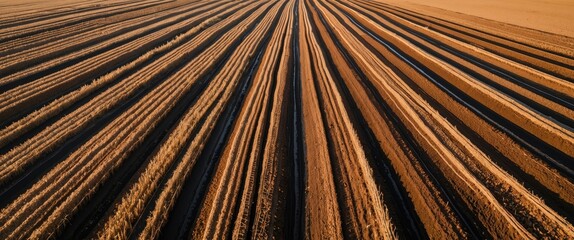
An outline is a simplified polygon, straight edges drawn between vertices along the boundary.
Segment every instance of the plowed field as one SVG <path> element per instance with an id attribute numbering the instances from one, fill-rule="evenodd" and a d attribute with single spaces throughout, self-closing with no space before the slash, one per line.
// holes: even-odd
<path id="1" fill-rule="evenodd" d="M 574 239 L 574 38 L 430 7 L 365 0 L 208 1 L 192 0 L 112 0 L 0 1 L 0 239 L 188 239 L 396 239 Z"/>

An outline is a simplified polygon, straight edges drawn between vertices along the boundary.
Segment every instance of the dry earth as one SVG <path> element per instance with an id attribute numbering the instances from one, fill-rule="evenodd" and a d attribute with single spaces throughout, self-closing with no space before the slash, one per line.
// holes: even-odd
<path id="1" fill-rule="evenodd" d="M 0 1 L 0 239 L 228 239 L 302 239 L 573 239 L 574 231 L 574 41 L 566 12 L 573 5 L 567 2 L 507 1 L 459 1 L 452 5 L 440 0 L 419 2 L 352 0 L 289 0 L 285 1 L 115 0 Z"/>
<path id="2" fill-rule="evenodd" d="M 404 6 L 413 10 L 420 11 L 433 11 L 438 14 L 452 15 L 456 17 L 461 17 L 451 12 L 469 15 L 524 27 L 570 37 L 574 37 L 574 18 L 572 14 L 574 11 L 574 2 L 569 0 L 508 0 L 504 1 L 492 0 L 475 1 L 469 0 L 460 0 L 456 1 L 444 0 L 377 0 L 399 6 Z M 432 8 L 444 9 L 445 11 L 436 10 Z"/>

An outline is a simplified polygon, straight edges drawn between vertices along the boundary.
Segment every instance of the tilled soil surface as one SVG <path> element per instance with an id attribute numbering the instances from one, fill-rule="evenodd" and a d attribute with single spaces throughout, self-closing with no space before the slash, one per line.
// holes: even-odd
<path id="1" fill-rule="evenodd" d="M 91 238 L 114 239 L 222 239 L 226 238 L 349 239 L 503 239 L 574 238 L 574 47 L 574 39 L 436 8 L 382 1 L 295 0 L 277 1 L 58 0 L 45 2 L 30 0 L 0 3 L 0 219 L 1 239 Z"/>

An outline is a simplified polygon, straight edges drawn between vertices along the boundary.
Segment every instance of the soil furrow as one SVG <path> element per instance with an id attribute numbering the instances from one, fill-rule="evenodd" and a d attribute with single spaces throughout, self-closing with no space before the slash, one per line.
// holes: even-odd
<path id="1" fill-rule="evenodd" d="M 0 0 L 0 238 L 5 239 L 490 239 L 574 239 L 574 44 L 571 26 L 563 25 L 574 5 L 555 0 L 461 1 L 431 0 L 268 0 L 264 1 L 198 0 Z"/>

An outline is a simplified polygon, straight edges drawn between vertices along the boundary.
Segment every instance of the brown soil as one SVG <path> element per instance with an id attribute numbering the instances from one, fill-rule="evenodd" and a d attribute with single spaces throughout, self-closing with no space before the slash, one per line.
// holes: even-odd
<path id="1" fill-rule="evenodd" d="M 0 1 L 0 239 L 90 238 L 193 239 L 250 238 L 369 239 L 422 238 L 445 239 L 501 238 L 505 239 L 574 238 L 574 197 L 574 49 L 572 29 L 564 25 L 572 4 L 564 2 L 459 2 L 450 5 L 441 0 L 426 1 L 308 0 L 270 1 L 172 1 L 164 0 L 130 1 L 116 0 Z"/>

